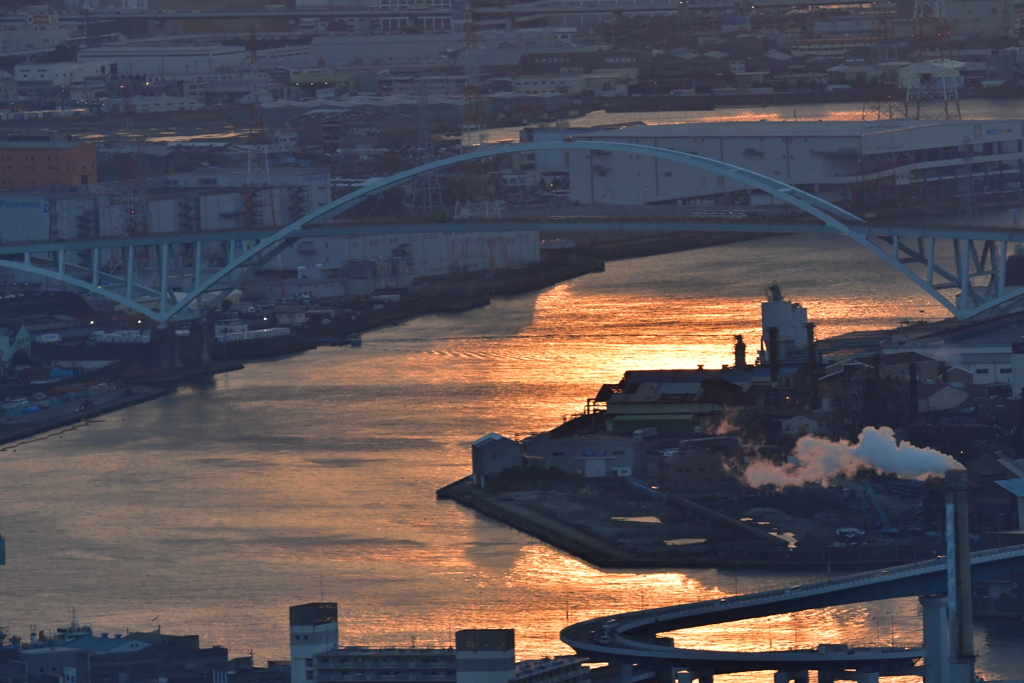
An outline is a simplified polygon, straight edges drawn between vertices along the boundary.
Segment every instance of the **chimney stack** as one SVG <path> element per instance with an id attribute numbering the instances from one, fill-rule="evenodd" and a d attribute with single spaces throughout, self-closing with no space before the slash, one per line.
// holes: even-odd
<path id="1" fill-rule="evenodd" d="M 743 335 L 734 335 L 735 343 L 734 349 L 735 367 L 738 369 L 744 369 L 747 367 L 746 358 L 746 346 L 743 340 Z"/>
<path id="2" fill-rule="evenodd" d="M 918 404 L 919 400 L 917 374 L 917 365 L 914 361 L 909 364 L 908 411 L 910 420 L 913 421 L 917 419 L 919 414 L 919 409 Z"/>
<path id="3" fill-rule="evenodd" d="M 805 324 L 806 331 L 807 353 L 807 365 L 808 369 L 813 369 L 817 364 L 817 358 L 815 342 L 815 323 L 809 322 Z"/>

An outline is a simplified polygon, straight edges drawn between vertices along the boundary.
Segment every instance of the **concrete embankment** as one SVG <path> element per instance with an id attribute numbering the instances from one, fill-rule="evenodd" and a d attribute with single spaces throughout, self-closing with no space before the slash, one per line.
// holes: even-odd
<path id="1" fill-rule="evenodd" d="M 110 400 L 87 406 L 83 405 L 67 410 L 61 411 L 36 419 L 0 424 L 0 443 L 5 446 L 0 451 L 16 448 L 21 445 L 43 440 L 68 431 L 72 431 L 103 415 L 151 400 L 172 393 L 176 388 L 172 386 L 150 387 L 132 386 L 129 392 L 123 392 Z M 56 430 L 62 430 L 56 434 L 48 434 Z"/>
<path id="2" fill-rule="evenodd" d="M 773 235 L 742 232 L 724 232 L 702 233 L 652 231 L 615 231 L 595 232 L 565 231 L 544 233 L 547 238 L 572 240 L 580 254 L 608 261 L 629 259 L 719 246 L 768 237 Z"/>
<path id="3" fill-rule="evenodd" d="M 560 549 L 596 566 L 610 568 L 623 568 L 651 566 L 630 552 L 575 528 L 535 512 L 514 502 L 502 500 L 472 485 L 467 478 L 438 490 L 437 497 L 442 500 L 451 500 Z"/>
<path id="4" fill-rule="evenodd" d="M 381 308 L 364 310 L 353 318 L 336 320 L 329 324 L 316 326 L 316 336 L 344 338 L 353 333 L 360 333 L 406 321 L 422 315 L 456 313 L 489 305 L 492 296 L 509 296 L 537 290 L 589 273 L 603 271 L 604 262 L 594 257 L 577 257 L 562 263 L 543 262 L 522 267 L 495 271 L 484 271 L 426 278 L 421 279 L 398 301 L 385 303 Z M 327 307 L 332 306 L 332 301 L 320 302 Z M 338 301 L 337 305 L 345 305 L 345 301 Z"/>
<path id="5" fill-rule="evenodd" d="M 614 569 L 717 568 L 753 568 L 784 571 L 848 571 L 889 566 L 932 557 L 935 553 L 900 545 L 866 546 L 840 549 L 820 546 L 792 549 L 785 540 L 686 499 L 670 495 L 660 496 L 624 481 L 589 481 L 583 488 L 511 493 L 492 493 L 472 485 L 468 477 L 436 491 L 438 499 L 454 501 L 600 568 Z"/>
<path id="6" fill-rule="evenodd" d="M 220 363 L 214 362 L 204 368 L 182 369 L 172 374 L 133 375 L 130 384 L 118 379 L 121 388 L 115 395 L 99 398 L 95 396 L 35 413 L 31 418 L 0 422 L 0 444 L 5 446 L 2 450 L 14 448 L 21 444 L 33 442 L 76 429 L 101 416 L 168 395 L 176 391 L 179 385 L 207 379 L 216 374 L 244 368 L 241 363 Z"/>

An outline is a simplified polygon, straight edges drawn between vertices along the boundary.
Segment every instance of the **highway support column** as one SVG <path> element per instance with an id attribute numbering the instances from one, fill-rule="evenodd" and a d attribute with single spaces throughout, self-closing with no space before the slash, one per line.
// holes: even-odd
<path id="1" fill-rule="evenodd" d="M 947 587 L 947 604 L 949 629 L 950 671 L 950 683 L 975 683 L 974 660 L 972 591 L 968 523 L 967 478 L 966 470 L 949 470 L 945 476 L 946 488 Z"/>
<path id="2" fill-rule="evenodd" d="M 805 670 L 796 671 L 790 670 L 778 671 L 774 674 L 773 683 L 808 683 L 809 679 L 809 672 Z"/>
<path id="3" fill-rule="evenodd" d="M 923 683 L 950 683 L 949 633 L 947 615 L 947 603 L 946 598 L 939 596 L 920 596 L 919 600 L 922 606 L 923 618 L 923 633 L 926 652 L 924 666 Z"/>
<path id="4" fill-rule="evenodd" d="M 686 670 L 677 672 L 677 678 L 679 683 L 713 683 L 714 675 L 713 671 L 705 670 Z"/>

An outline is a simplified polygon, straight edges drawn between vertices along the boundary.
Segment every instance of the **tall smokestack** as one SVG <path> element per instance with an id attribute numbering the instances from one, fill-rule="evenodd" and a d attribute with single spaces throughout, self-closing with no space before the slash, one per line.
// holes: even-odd
<path id="1" fill-rule="evenodd" d="M 778 343 L 779 329 L 776 327 L 770 327 L 768 331 L 769 333 L 769 358 L 771 377 L 773 383 L 778 381 L 779 375 L 779 341 Z"/>
<path id="2" fill-rule="evenodd" d="M 918 393 L 917 370 L 917 364 L 913 361 L 909 365 L 908 410 L 910 421 L 916 420 L 918 416 Z"/>
<path id="3" fill-rule="evenodd" d="M 969 536 L 968 526 L 967 470 L 950 470 L 945 474 L 946 495 L 947 583 L 947 594 L 950 662 L 953 673 L 951 680 L 969 682 L 975 680 L 974 671 L 973 618 Z"/>
<path id="4" fill-rule="evenodd" d="M 808 406 L 811 410 L 815 410 L 820 407 L 820 403 L 818 395 L 818 362 L 815 341 L 815 323 L 810 322 L 805 325 L 806 329 L 807 345 L 807 360 L 805 374 L 808 390 Z"/>
<path id="5" fill-rule="evenodd" d="M 735 335 L 734 337 L 735 341 L 734 354 L 736 368 L 747 368 L 746 359 L 746 346 L 743 340 L 743 335 Z"/>
<path id="6" fill-rule="evenodd" d="M 809 322 L 805 324 L 806 331 L 807 353 L 807 364 L 809 370 L 817 365 L 817 358 L 815 344 L 815 323 Z"/>

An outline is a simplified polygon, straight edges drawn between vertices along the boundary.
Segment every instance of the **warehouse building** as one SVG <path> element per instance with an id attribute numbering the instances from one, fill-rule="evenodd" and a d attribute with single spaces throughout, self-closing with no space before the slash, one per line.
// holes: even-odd
<path id="1" fill-rule="evenodd" d="M 0 143 L 0 190 L 29 190 L 39 188 L 69 188 L 94 184 L 97 180 L 97 154 L 95 146 L 89 143 L 69 142 L 31 142 L 14 141 Z"/>
<path id="2" fill-rule="evenodd" d="M 191 173 L 174 173 L 147 181 L 145 223 L 132 216 L 130 199 L 114 184 L 94 185 L 83 191 L 0 193 L 0 244 L 62 240 L 85 240 L 124 235 L 133 230 L 156 234 L 219 232 L 286 225 L 331 202 L 330 178 L 326 168 L 275 168 L 272 188 L 264 188 L 249 198 L 244 172 L 213 168 Z M 254 297 L 281 295 L 280 279 L 289 279 L 288 292 L 313 296 L 368 295 L 378 289 L 409 286 L 414 278 L 528 265 L 540 261 L 540 240 L 537 231 L 459 233 L 441 232 L 302 238 L 272 262 L 274 285 L 262 291 L 256 281 L 249 281 Z M 230 256 L 254 245 L 253 241 L 242 238 L 204 247 L 208 267 L 222 267 Z M 103 267 L 117 268 L 124 256 L 120 249 L 101 249 L 99 259 Z M 36 282 L 39 278 L 9 269 L 0 269 L 0 282 Z M 82 251 L 78 265 L 90 266 L 91 254 Z M 139 252 L 135 258 L 145 260 L 147 254 Z M 187 244 L 174 249 L 188 250 Z M 5 154 L 0 144 L 0 160 Z"/>
<path id="3" fill-rule="evenodd" d="M 78 52 L 78 62 L 98 62 L 113 66 L 117 75 L 184 75 L 226 73 L 236 72 L 245 67 L 249 58 L 248 52 L 241 46 L 199 45 L 168 45 L 160 46 L 138 45 L 108 45 L 83 49 Z"/>
<path id="4" fill-rule="evenodd" d="M 900 192 L 921 197 L 951 197 L 962 190 L 968 167 L 978 199 L 1006 197 L 1021 190 L 1024 173 L 1024 139 L 1021 120 L 933 121 L 897 119 L 881 121 L 777 121 L 640 125 L 606 130 L 542 129 L 526 131 L 527 141 L 559 141 L 564 139 L 613 141 L 672 149 L 737 165 L 814 193 L 826 199 L 839 202 Z M 686 201 L 749 189 L 745 185 L 701 170 L 640 155 L 581 150 L 573 153 L 538 155 L 538 170 L 568 172 L 573 201 L 601 204 L 642 204 Z M 768 196 L 749 193 L 750 203 L 770 203 Z"/>

